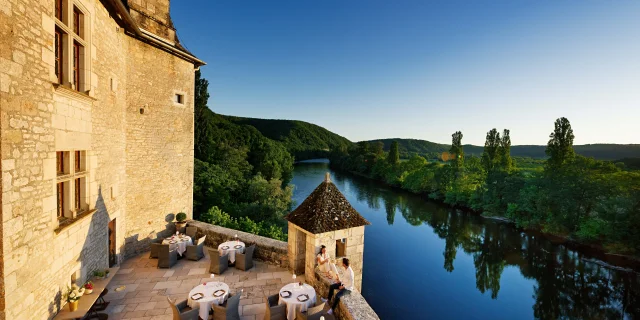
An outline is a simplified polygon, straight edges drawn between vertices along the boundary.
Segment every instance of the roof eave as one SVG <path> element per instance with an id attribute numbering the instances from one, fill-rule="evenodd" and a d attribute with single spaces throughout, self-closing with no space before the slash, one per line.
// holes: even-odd
<path id="1" fill-rule="evenodd" d="M 151 44 L 193 64 L 196 69 L 206 64 L 206 63 L 189 53 L 168 44 L 154 36 L 144 32 L 133 19 L 121 0 L 107 0 L 113 5 L 122 21 L 124 22 L 125 28 L 131 35 L 141 40 Z"/>

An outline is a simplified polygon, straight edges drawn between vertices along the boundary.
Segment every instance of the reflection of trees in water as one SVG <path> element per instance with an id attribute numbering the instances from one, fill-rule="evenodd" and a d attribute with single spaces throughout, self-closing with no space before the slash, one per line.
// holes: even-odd
<path id="1" fill-rule="evenodd" d="M 388 223 L 393 224 L 397 209 L 408 223 L 415 226 L 427 223 L 438 237 L 445 240 L 444 257 L 444 269 L 451 272 L 455 269 L 453 264 L 459 249 L 472 256 L 476 272 L 476 287 L 482 293 L 489 291 L 495 300 L 498 296 L 502 272 L 506 266 L 517 266 L 524 277 L 535 280 L 533 314 L 537 319 L 622 319 L 627 317 L 640 319 L 640 281 L 637 274 L 608 269 L 596 264 L 585 262 L 580 254 L 561 246 L 555 246 L 541 237 L 522 233 L 506 224 L 483 221 L 478 217 L 462 213 L 427 202 L 419 197 L 380 189 L 377 185 L 356 179 L 350 182 L 356 185 L 356 195 L 359 201 L 365 202 L 375 209 L 379 209 L 381 201 L 385 209 Z"/>

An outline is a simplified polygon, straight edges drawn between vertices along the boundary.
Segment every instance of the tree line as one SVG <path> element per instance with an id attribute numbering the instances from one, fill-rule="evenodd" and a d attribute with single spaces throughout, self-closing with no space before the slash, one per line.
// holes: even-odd
<path id="1" fill-rule="evenodd" d="M 197 70 L 195 82 L 194 109 L 194 218 L 201 221 L 281 240 L 287 240 L 286 225 L 283 216 L 291 210 L 292 198 L 292 188 L 289 183 L 293 175 L 293 157 L 282 144 L 265 137 L 256 129 L 249 125 L 235 123 L 213 112 L 207 107 L 208 93 L 208 82 Z"/>
<path id="2" fill-rule="evenodd" d="M 498 216 L 508 218 L 520 227 L 539 230 L 595 244 L 603 244 L 606 251 L 634 254 L 640 253 L 640 172 L 626 169 L 621 165 L 578 155 L 573 148 L 574 134 L 568 119 L 560 118 L 555 121 L 553 131 L 550 135 L 545 152 L 548 157 L 539 168 L 532 169 L 531 162 L 511 158 L 511 131 L 492 129 L 487 133 L 482 156 L 465 156 L 462 131 L 453 133 L 449 154 L 453 155 L 451 160 L 445 163 L 428 161 L 423 157 L 416 155 L 405 161 L 400 160 L 398 142 L 392 142 L 387 153 L 382 142 L 360 142 L 348 150 L 332 150 L 330 158 L 332 167 L 382 181 L 390 185 L 418 193 L 453 206 L 475 211 L 487 216 Z"/>

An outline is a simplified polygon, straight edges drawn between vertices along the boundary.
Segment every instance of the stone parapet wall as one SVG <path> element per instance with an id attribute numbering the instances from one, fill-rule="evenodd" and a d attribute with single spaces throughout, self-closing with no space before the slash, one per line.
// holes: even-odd
<path id="1" fill-rule="evenodd" d="M 187 226 L 194 226 L 198 228 L 197 235 L 198 238 L 206 235 L 205 245 L 213 248 L 217 248 L 219 244 L 231 240 L 237 234 L 238 238 L 247 245 L 256 244 L 256 250 L 254 253 L 254 258 L 284 268 L 288 268 L 289 266 L 287 243 L 282 241 L 272 239 L 249 233 L 222 227 L 199 221 L 192 220 L 187 222 Z"/>
<path id="2" fill-rule="evenodd" d="M 349 294 L 342 297 L 335 312 L 336 318 L 340 320 L 373 320 L 380 319 L 373 309 L 370 306 L 358 290 L 354 290 Z M 318 273 L 317 269 L 313 276 L 307 276 L 307 280 L 314 288 L 319 296 L 326 297 L 328 296 L 329 287 L 332 282 Z"/>

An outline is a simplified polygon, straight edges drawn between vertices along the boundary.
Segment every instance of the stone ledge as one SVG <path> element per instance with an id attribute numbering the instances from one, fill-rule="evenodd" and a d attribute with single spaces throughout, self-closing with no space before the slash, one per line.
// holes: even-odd
<path id="1" fill-rule="evenodd" d="M 349 294 L 345 295 L 341 298 L 337 308 L 335 311 L 336 318 L 340 320 L 378 320 L 380 319 L 364 298 L 359 291 L 355 290 Z M 315 281 L 312 281 L 312 285 L 320 296 L 325 297 L 327 296 L 329 287 L 333 282 L 328 278 L 320 274 L 317 268 L 315 270 Z"/>
<path id="2" fill-rule="evenodd" d="M 254 253 L 254 258 L 284 268 L 288 268 L 289 263 L 288 258 L 288 244 L 285 242 L 253 234 L 232 229 L 222 227 L 199 221 L 189 220 L 187 226 L 194 226 L 198 228 L 197 235 L 198 238 L 206 235 L 205 245 L 213 248 L 217 248 L 219 244 L 227 241 L 233 238 L 237 234 L 239 240 L 248 245 L 256 244 L 256 249 Z"/>
<path id="3" fill-rule="evenodd" d="M 65 220 L 62 225 L 61 225 L 53 231 L 57 234 L 58 234 L 64 230 L 69 228 L 85 218 L 94 215 L 92 214 L 96 212 L 96 209 L 92 209 L 83 212 L 79 214 L 74 218 Z"/>

